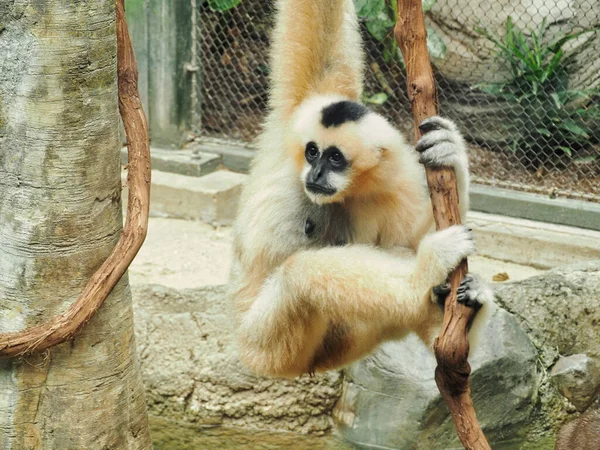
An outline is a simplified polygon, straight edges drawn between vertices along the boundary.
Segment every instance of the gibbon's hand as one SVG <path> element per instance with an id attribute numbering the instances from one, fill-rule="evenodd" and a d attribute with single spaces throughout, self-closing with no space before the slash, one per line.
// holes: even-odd
<path id="1" fill-rule="evenodd" d="M 466 167 L 467 163 L 467 159 L 464 141 L 455 124 L 449 120 L 438 116 L 434 116 L 424 120 L 418 127 L 424 134 L 419 140 L 415 148 L 420 154 L 419 162 L 427 168 L 431 168 L 450 167 L 455 169 Z"/>

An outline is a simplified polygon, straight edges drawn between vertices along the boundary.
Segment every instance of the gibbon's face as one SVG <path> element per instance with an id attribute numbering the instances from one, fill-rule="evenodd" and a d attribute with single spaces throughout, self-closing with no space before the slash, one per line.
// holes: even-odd
<path id="1" fill-rule="evenodd" d="M 324 148 L 320 148 L 316 142 L 310 141 L 305 146 L 304 155 L 305 161 L 302 177 L 306 191 L 310 198 L 316 203 L 324 203 L 332 201 L 342 193 L 348 184 L 349 179 L 347 171 L 349 165 L 348 161 L 341 150 L 334 145 Z"/>
<path id="2" fill-rule="evenodd" d="M 316 204 L 341 202 L 347 197 L 351 195 L 363 185 L 367 174 L 377 167 L 382 157 L 383 149 L 372 139 L 372 135 L 381 136 L 378 124 L 383 120 L 390 127 L 385 120 L 358 103 L 334 97 L 320 96 L 308 100 L 300 106 L 293 123 L 295 137 L 292 146 L 294 154 L 293 158 L 300 172 L 300 177 L 307 195 Z"/>

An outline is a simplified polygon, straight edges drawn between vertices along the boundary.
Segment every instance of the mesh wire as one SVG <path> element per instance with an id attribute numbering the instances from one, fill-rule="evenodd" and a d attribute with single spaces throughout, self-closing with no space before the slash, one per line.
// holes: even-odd
<path id="1" fill-rule="evenodd" d="M 546 45 L 565 35 L 600 27 L 600 2 L 593 0 L 566 2 L 562 0 L 523 0 L 506 4 L 500 0 L 488 2 L 470 2 L 466 0 L 437 0 L 426 16 L 429 32 L 444 49 L 433 59 L 442 114 L 455 120 L 468 141 L 471 170 L 475 182 L 505 188 L 594 201 L 600 201 L 600 117 L 589 114 L 600 99 L 600 32 L 587 32 L 565 43 L 563 61 L 572 61 L 556 82 L 538 84 L 537 94 L 533 81 L 517 83 L 506 58 L 498 55 L 498 47 L 481 33 L 486 30 L 505 44 L 506 24 L 509 16 L 528 42 L 545 25 L 547 30 L 541 42 Z M 200 111 L 195 126 L 199 141 L 227 141 L 250 147 L 259 132 L 267 108 L 269 35 L 273 20 L 273 4 L 263 0 L 242 0 L 238 6 L 226 12 L 212 11 L 207 2 L 199 2 L 195 16 L 198 58 L 201 62 L 198 76 Z M 365 97 L 384 92 L 388 96 L 384 103 L 370 106 L 408 133 L 412 132 L 410 106 L 405 93 L 405 76 L 402 62 L 386 55 L 383 43 L 373 37 L 366 27 L 367 18 L 362 20 L 361 27 L 367 55 Z M 560 97 L 576 90 L 583 94 L 567 100 Z"/>

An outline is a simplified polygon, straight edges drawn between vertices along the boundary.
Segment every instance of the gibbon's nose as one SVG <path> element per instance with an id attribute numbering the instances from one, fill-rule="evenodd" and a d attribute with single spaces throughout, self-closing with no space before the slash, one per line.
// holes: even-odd
<path id="1" fill-rule="evenodd" d="M 321 181 L 322 178 L 324 173 L 323 166 L 321 162 L 319 160 L 316 165 L 310 172 L 308 178 L 308 182 L 311 183 L 315 183 Z"/>

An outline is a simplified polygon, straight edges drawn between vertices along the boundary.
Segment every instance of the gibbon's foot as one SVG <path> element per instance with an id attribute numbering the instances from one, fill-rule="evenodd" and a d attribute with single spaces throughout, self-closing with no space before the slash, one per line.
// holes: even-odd
<path id="1" fill-rule="evenodd" d="M 467 274 L 463 279 L 460 284 L 457 291 L 457 301 L 465 306 L 473 308 L 476 312 L 482 307 L 484 303 L 492 299 L 487 298 L 489 288 L 482 289 L 482 285 L 479 279 L 471 274 Z M 432 292 L 434 296 L 434 300 L 443 309 L 448 296 L 450 292 L 450 286 L 449 282 L 433 287 Z"/>
<path id="2" fill-rule="evenodd" d="M 418 127 L 424 134 L 418 142 L 415 148 L 421 155 L 418 161 L 427 167 L 435 168 L 442 167 L 450 167 L 454 168 L 459 164 L 463 163 L 466 164 L 466 155 L 465 146 L 461 135 L 454 123 L 447 119 L 437 116 L 433 116 L 423 121 Z"/>
<path id="3" fill-rule="evenodd" d="M 444 310 L 446 300 L 451 291 L 449 283 L 444 283 L 433 287 L 432 291 L 433 297 L 433 301 L 439 305 L 442 310 Z"/>

